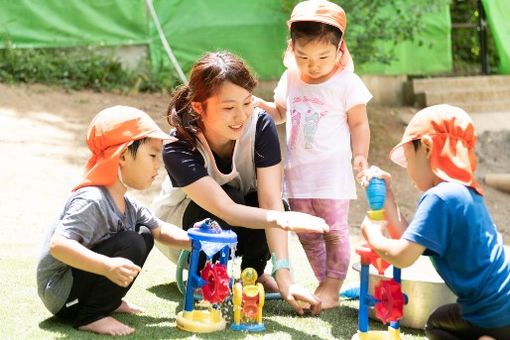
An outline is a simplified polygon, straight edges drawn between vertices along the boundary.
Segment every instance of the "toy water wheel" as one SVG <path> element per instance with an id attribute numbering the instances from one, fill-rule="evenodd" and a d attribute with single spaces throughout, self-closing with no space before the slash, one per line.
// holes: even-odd
<path id="1" fill-rule="evenodd" d="M 208 283 L 202 286 L 203 299 L 211 303 L 220 303 L 224 301 L 230 295 L 229 286 L 229 277 L 227 271 L 226 265 L 218 263 L 214 264 L 208 262 L 202 270 L 201 275 L 202 279 Z"/>
<path id="2" fill-rule="evenodd" d="M 374 290 L 374 297 L 379 301 L 375 305 L 375 311 L 376 317 L 382 321 L 385 325 L 389 321 L 395 322 L 401 319 L 403 315 L 403 308 L 405 303 L 405 299 L 401 289 L 401 285 L 393 279 L 388 280 L 381 280 Z"/>

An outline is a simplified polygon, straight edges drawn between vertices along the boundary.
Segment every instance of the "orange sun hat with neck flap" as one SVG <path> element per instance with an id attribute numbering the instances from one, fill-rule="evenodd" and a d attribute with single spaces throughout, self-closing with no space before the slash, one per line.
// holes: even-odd
<path id="1" fill-rule="evenodd" d="M 483 195 L 483 189 L 475 179 L 476 159 L 474 150 L 477 138 L 473 122 L 467 113 L 460 108 L 445 104 L 441 104 L 428 107 L 416 113 L 409 123 L 400 142 L 390 151 L 390 159 L 402 167 L 407 167 L 407 162 L 404 155 L 403 145 L 414 140 L 418 140 L 427 135 L 431 138 L 433 143 L 430 158 L 431 169 L 436 176 L 445 181 L 453 181 L 471 187 L 481 195 Z"/>
<path id="2" fill-rule="evenodd" d="M 338 5 L 329 1 L 323 0 L 308 0 L 298 3 L 293 10 L 290 18 L 287 23 L 290 31 L 292 23 L 306 21 L 323 23 L 338 28 L 342 33 L 342 40 L 338 51 L 341 55 L 338 61 L 338 72 L 344 69 L 351 71 L 354 71 L 354 66 L 352 58 L 347 48 L 345 41 L 345 33 L 347 25 L 347 21 L 345 11 Z M 292 50 L 292 43 L 289 39 L 289 44 L 285 53 L 284 60 L 284 65 L 288 68 L 294 66 L 295 64 L 294 54 Z"/>
<path id="3" fill-rule="evenodd" d="M 120 105 L 107 108 L 98 113 L 91 122 L 88 128 L 86 142 L 92 154 L 86 166 L 83 180 L 71 191 L 75 191 L 82 187 L 89 186 L 108 186 L 114 184 L 118 176 L 119 160 L 122 153 L 131 143 L 137 140 L 145 138 L 155 138 L 172 142 L 177 139 L 163 132 L 155 122 L 144 112 L 133 107 L 123 106 Z"/>

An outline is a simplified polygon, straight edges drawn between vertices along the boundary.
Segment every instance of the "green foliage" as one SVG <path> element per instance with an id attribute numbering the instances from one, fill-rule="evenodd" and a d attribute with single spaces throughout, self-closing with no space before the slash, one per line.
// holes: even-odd
<path id="1" fill-rule="evenodd" d="M 476 26 L 478 25 L 480 14 L 478 10 L 478 0 L 453 0 L 451 3 L 451 18 L 453 25 L 460 25 L 463 27 L 452 27 L 452 46 L 454 74 L 476 74 L 481 72 L 481 53 L 479 37 L 479 32 Z M 487 35 L 487 44 L 490 69 L 496 70 L 498 62 L 498 58 L 493 39 L 489 29 Z"/>
<path id="2" fill-rule="evenodd" d="M 394 45 L 404 41 L 412 41 L 415 37 L 424 27 L 422 19 L 424 13 L 436 12 L 441 6 L 449 2 L 449 0 L 417 0 L 413 1 L 401 0 L 388 1 L 384 0 L 344 0 L 332 2 L 338 3 L 345 10 L 347 18 L 346 40 L 351 53 L 357 64 L 373 62 L 388 64 L 396 58 L 393 49 L 380 49 L 380 42 L 392 41 Z M 282 5 L 285 11 L 290 15 L 292 9 L 300 0 L 282 0 Z M 418 42 L 431 44 L 434 42 L 423 42 Z"/>
<path id="3" fill-rule="evenodd" d="M 135 92 L 142 91 L 159 91 L 172 88 L 175 84 L 175 79 L 165 78 L 160 73 L 152 73 L 149 65 L 141 65 L 137 71 L 125 70 L 119 60 L 111 53 L 106 53 L 94 47 L 50 49 L 52 48 L 30 49 L 15 48 L 10 41 L 6 41 L 5 48 L 0 49 L 0 82 L 11 83 L 41 83 L 51 85 L 56 85 L 75 90 L 88 89 L 99 91 Z"/>

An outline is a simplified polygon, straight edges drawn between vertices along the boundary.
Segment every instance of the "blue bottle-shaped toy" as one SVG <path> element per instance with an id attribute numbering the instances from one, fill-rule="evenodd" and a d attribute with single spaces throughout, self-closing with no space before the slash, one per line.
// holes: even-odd
<path id="1" fill-rule="evenodd" d="M 384 220 L 384 208 L 383 210 L 386 194 L 386 185 L 384 180 L 380 178 L 373 177 L 370 181 L 366 189 L 366 195 L 370 209 L 368 212 L 369 217 L 374 220 Z"/>

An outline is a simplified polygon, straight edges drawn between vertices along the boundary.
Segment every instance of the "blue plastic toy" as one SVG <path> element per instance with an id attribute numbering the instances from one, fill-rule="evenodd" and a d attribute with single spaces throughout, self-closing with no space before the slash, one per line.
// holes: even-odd
<path id="1" fill-rule="evenodd" d="M 361 259 L 358 325 L 358 332 L 351 339 L 367 339 L 371 340 L 388 339 L 396 340 L 400 338 L 400 325 L 399 321 L 403 314 L 403 306 L 406 302 L 406 297 L 402 294 L 400 285 L 401 279 L 401 268 L 393 267 L 393 280 L 381 280 L 379 284 L 375 287 L 375 292 L 374 296 L 368 294 L 369 285 L 369 266 L 372 265 L 377 268 L 378 272 L 382 275 L 389 264 L 380 258 L 371 248 L 366 245 L 360 245 L 356 250 Z M 370 181 L 366 191 L 367 200 L 371 210 L 368 211 L 368 216 L 374 220 L 384 220 L 384 203 L 386 195 L 386 186 L 383 179 L 373 177 Z M 376 316 L 385 323 L 389 322 L 390 324 L 387 331 L 369 331 L 368 320 L 368 311 L 371 306 L 375 306 Z"/>
<path id="2" fill-rule="evenodd" d="M 178 313 L 176 320 L 177 327 L 184 330 L 197 333 L 205 333 L 217 331 L 225 329 L 226 323 L 219 309 L 214 305 L 221 302 L 230 295 L 229 290 L 230 282 L 226 271 L 226 267 L 232 248 L 237 244 L 237 235 L 231 230 L 222 230 L 216 221 L 210 219 L 206 219 L 196 223 L 193 227 L 188 230 L 188 235 L 192 242 L 192 248 L 187 282 L 185 294 L 184 310 Z M 194 310 L 194 293 L 197 288 L 202 288 L 203 299 L 212 303 L 208 310 Z M 200 277 L 197 273 L 200 252 L 204 252 L 208 258 L 208 262 L 202 271 Z M 216 263 L 212 263 L 211 259 L 219 252 L 219 259 Z"/>

